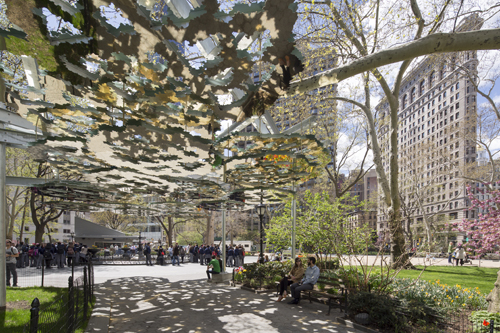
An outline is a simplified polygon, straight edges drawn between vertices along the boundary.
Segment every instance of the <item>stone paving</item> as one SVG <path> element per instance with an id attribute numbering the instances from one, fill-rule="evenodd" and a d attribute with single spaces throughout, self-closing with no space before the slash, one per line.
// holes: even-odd
<path id="1" fill-rule="evenodd" d="M 147 277 L 129 277 L 110 280 L 96 287 L 97 303 L 87 332 L 118 332 L 122 333 L 135 332 L 235 332 L 245 333 L 258 332 L 356 332 L 335 322 L 340 313 L 333 311 L 330 316 L 326 315 L 328 306 L 303 300 L 300 305 L 290 305 L 285 302 L 275 303 L 276 296 L 269 294 L 258 294 L 221 284 L 215 285 L 207 282 L 206 279 L 171 282 L 167 278 Z"/>
<path id="2" fill-rule="evenodd" d="M 206 281 L 205 266 L 192 263 L 186 263 L 179 266 L 114 266 L 95 266 L 96 295 L 96 304 L 86 332 L 92 333 L 99 332 L 120 333 L 143 332 L 233 332 L 247 333 L 302 332 L 335 332 L 344 333 L 357 331 L 337 323 L 335 318 L 342 314 L 334 309 L 327 317 L 328 306 L 304 300 L 298 306 L 286 304 L 291 298 L 279 303 L 275 302 L 276 296 L 272 293 L 259 295 L 236 287 L 231 287 L 226 284 L 213 284 Z M 257 259 L 249 257 L 246 261 L 253 262 Z M 233 272 L 230 267 L 227 272 Z"/>

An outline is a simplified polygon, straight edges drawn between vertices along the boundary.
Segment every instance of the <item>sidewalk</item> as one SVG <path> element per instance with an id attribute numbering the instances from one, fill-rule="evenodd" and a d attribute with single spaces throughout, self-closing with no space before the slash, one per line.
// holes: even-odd
<path id="1" fill-rule="evenodd" d="M 215 332 L 246 333 L 305 332 L 336 332 L 340 333 L 357 332 L 336 322 L 336 317 L 342 314 L 338 311 L 333 310 L 330 316 L 325 315 L 329 309 L 326 305 L 304 300 L 298 306 L 290 305 L 285 301 L 277 304 L 275 295 L 271 293 L 258 295 L 251 292 L 221 284 L 217 285 L 206 282 L 205 267 L 198 264 L 183 264 L 179 267 L 165 266 L 153 266 L 135 267 L 132 271 L 130 266 L 124 267 L 95 267 L 95 280 L 97 284 L 95 290 L 96 304 L 86 332 L 90 333 L 101 332 L 118 333 L 141 332 Z"/>

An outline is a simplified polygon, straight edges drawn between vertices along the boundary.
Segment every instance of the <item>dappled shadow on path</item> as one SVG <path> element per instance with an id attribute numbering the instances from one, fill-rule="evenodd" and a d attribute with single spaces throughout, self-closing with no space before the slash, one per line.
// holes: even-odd
<path id="1" fill-rule="evenodd" d="M 273 295 L 257 295 L 247 291 L 222 285 L 212 285 L 203 280 L 193 280 L 171 283 L 168 279 L 143 277 L 134 277 L 111 280 L 98 286 L 96 290 L 98 301 L 95 312 L 106 310 L 105 304 L 110 304 L 110 325 L 109 332 L 231 332 L 246 333 L 299 332 L 348 332 L 348 330 L 334 322 L 337 314 L 333 311 L 330 316 L 326 316 L 327 306 L 320 304 L 304 301 L 298 306 L 289 305 L 285 302 L 277 303 Z"/>

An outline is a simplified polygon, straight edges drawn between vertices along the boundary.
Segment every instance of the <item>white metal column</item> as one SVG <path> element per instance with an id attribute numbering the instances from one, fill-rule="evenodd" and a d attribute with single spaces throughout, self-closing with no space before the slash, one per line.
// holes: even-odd
<path id="1" fill-rule="evenodd" d="M 6 246 L 5 242 L 6 238 L 6 229 L 7 225 L 6 216 L 6 191 L 5 187 L 6 181 L 6 142 L 0 142 L 0 244 L 0 310 L 5 309 L 6 307 Z M 3 124 L 0 123 L 0 127 L 3 128 Z"/>

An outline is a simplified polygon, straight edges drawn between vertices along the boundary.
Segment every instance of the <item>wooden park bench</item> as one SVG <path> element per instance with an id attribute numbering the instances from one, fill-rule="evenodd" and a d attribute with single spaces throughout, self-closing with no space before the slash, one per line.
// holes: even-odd
<path id="1" fill-rule="evenodd" d="M 328 315 L 329 316 L 331 308 L 338 308 L 342 311 L 347 312 L 347 290 L 341 279 L 333 279 L 322 274 L 321 274 L 314 288 L 317 288 L 318 284 L 321 284 L 325 286 L 325 290 L 321 290 L 317 289 L 303 291 L 304 297 L 306 294 L 311 304 L 313 300 L 329 305 Z M 332 289 L 337 290 L 335 294 L 328 293 L 326 288 L 329 287 L 328 289 Z M 280 282 L 278 281 L 276 282 L 277 292 L 277 297 L 279 294 L 279 286 Z"/>
<path id="2" fill-rule="evenodd" d="M 338 308 L 342 311 L 347 312 L 347 290 L 342 280 L 338 278 L 334 279 L 321 274 L 315 286 L 316 289 L 319 284 L 326 286 L 324 290 L 315 289 L 303 291 L 303 294 L 307 294 L 311 304 L 313 300 L 321 303 L 327 304 L 329 308 L 328 313 L 329 316 L 331 308 Z M 336 291 L 335 293 L 327 293 L 328 289 L 332 289 Z"/>

